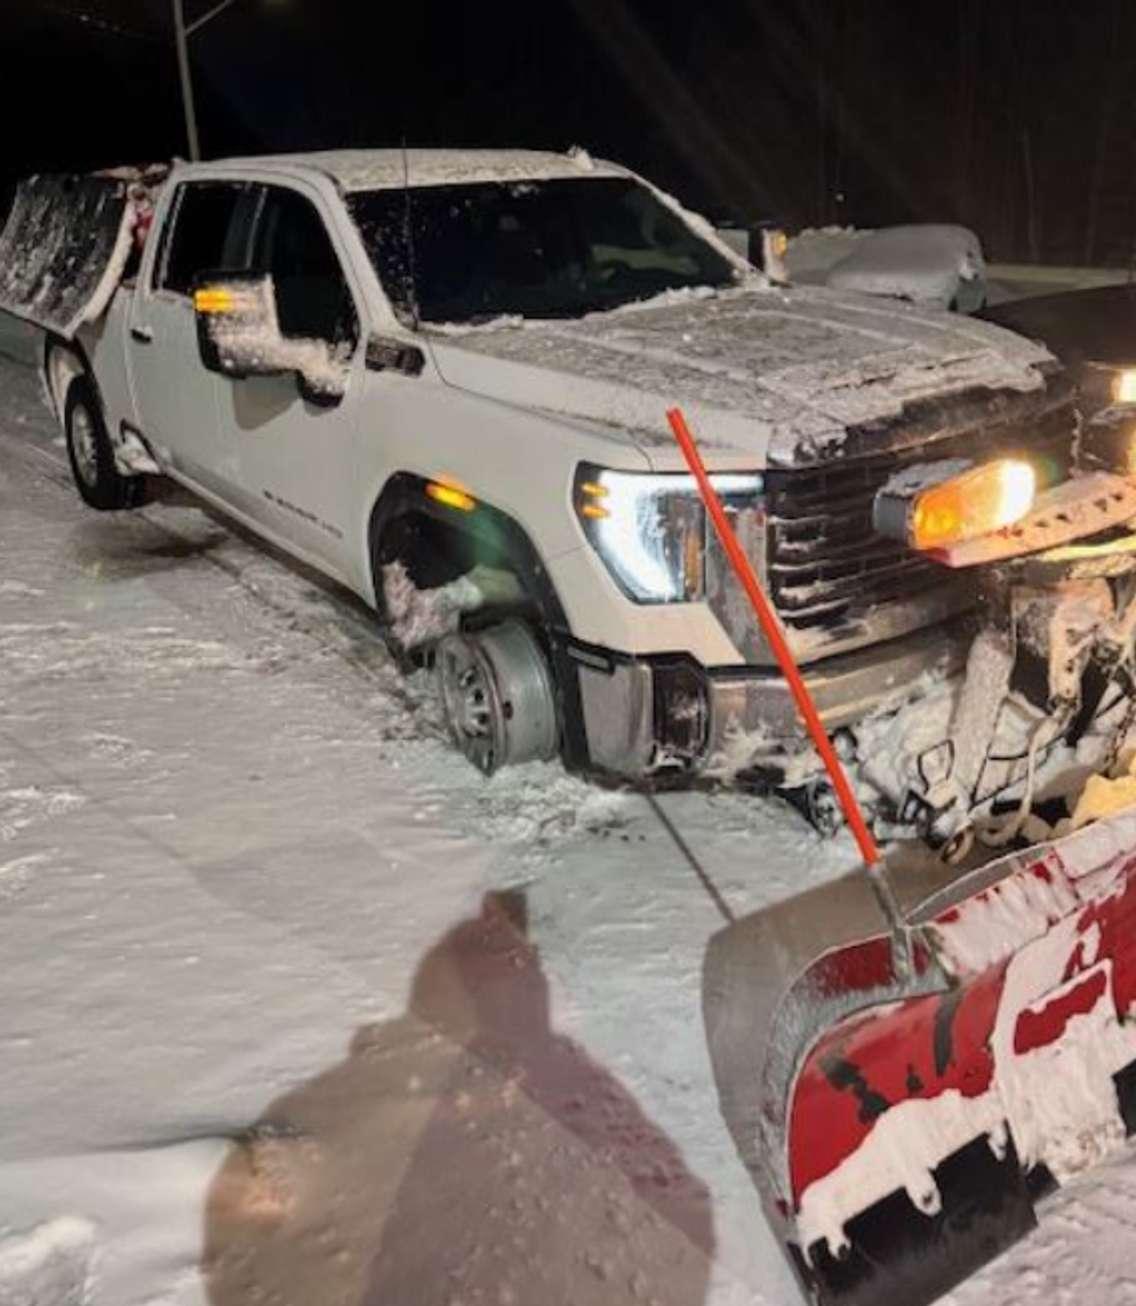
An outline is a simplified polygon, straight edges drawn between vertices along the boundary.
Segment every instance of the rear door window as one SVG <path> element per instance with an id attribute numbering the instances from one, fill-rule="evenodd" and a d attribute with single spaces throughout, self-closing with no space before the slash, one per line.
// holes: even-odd
<path id="1" fill-rule="evenodd" d="M 353 351 L 359 338 L 359 327 L 355 307 L 342 267 L 322 217 L 312 203 L 296 191 L 271 185 L 266 191 L 254 242 L 254 266 L 257 273 L 272 275 L 280 330 L 286 338 L 316 338 Z"/>
<path id="2" fill-rule="evenodd" d="M 202 274 L 221 270 L 244 271 L 249 267 L 249 247 L 254 213 L 261 188 L 248 183 L 208 182 L 182 183 L 174 199 L 171 224 L 167 224 L 156 265 L 155 288 L 189 296 L 195 279 Z"/>

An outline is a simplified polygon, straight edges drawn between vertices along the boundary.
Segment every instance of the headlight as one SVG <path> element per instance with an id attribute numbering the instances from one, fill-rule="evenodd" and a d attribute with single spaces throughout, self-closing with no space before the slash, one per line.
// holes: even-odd
<path id="1" fill-rule="evenodd" d="M 1018 521 L 1030 511 L 1036 494 L 1036 478 L 1032 465 L 1019 459 L 1002 458 L 950 475 L 957 465 L 943 465 L 944 479 L 935 479 L 935 463 L 894 476 L 876 495 L 873 514 L 875 529 L 881 534 L 902 540 L 920 551 L 941 548 L 995 531 Z"/>
<path id="2" fill-rule="evenodd" d="M 1116 372 L 1112 381 L 1112 400 L 1115 405 L 1131 405 L 1136 404 L 1136 368 L 1128 368 Z"/>
<path id="3" fill-rule="evenodd" d="M 699 600 L 705 593 L 704 563 L 708 524 L 693 476 L 681 474 L 649 474 L 618 472 L 582 464 L 577 473 L 574 494 L 575 504 L 587 537 L 624 593 L 639 603 L 669 603 Z M 762 490 L 762 476 L 753 474 L 715 474 L 710 479 L 728 511 L 756 507 Z"/>
<path id="4" fill-rule="evenodd" d="M 1078 405 L 1082 419 L 1081 433 L 1076 445 L 1077 464 L 1088 469 L 1102 468 L 1129 477 L 1136 477 L 1136 367 L 1124 367 L 1113 364 L 1088 361 L 1080 370 Z"/>
<path id="5" fill-rule="evenodd" d="M 1102 410 L 1110 408 L 1128 408 L 1136 405 L 1136 364 L 1129 366 L 1112 362 L 1086 360 L 1078 370 L 1079 407 L 1083 416 L 1091 417 Z"/>

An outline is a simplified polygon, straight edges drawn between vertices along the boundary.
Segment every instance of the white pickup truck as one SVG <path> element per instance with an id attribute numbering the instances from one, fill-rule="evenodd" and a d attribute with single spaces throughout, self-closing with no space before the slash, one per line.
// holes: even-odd
<path id="1" fill-rule="evenodd" d="M 883 485 L 912 464 L 1021 455 L 1060 479 L 1068 469 L 1074 417 L 1069 388 L 1046 349 L 986 323 L 818 288 L 774 286 L 723 243 L 706 223 L 629 171 L 578 152 L 375 150 L 239 159 L 175 167 L 159 191 L 140 260 L 123 275 L 130 239 L 104 240 L 83 294 L 52 315 L 68 233 L 30 236 L 43 179 L 29 183 L 0 245 L 0 304 L 43 325 L 46 388 L 63 424 L 79 493 L 95 509 L 141 504 L 147 476 L 168 475 L 373 604 L 388 636 L 433 655 L 453 739 L 482 770 L 559 753 L 571 767 L 636 778 L 664 771 L 703 774 L 759 762 L 795 732 L 789 695 L 718 546 L 665 420 L 668 407 L 681 404 L 831 730 L 859 719 L 931 668 L 957 669 L 967 649 L 962 619 L 975 600 L 971 580 L 877 529 L 872 508 Z"/>

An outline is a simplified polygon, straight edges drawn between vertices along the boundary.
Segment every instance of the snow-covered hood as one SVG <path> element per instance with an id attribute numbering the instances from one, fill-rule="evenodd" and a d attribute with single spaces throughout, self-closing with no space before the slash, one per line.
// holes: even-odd
<path id="1" fill-rule="evenodd" d="M 893 421 L 913 402 L 978 388 L 1036 391 L 1045 383 L 1037 366 L 1051 359 L 1044 347 L 980 321 L 812 287 L 774 288 L 754 287 L 714 294 L 678 293 L 650 303 L 572 321 L 507 324 L 441 336 L 433 352 L 446 382 L 502 401 L 617 428 L 629 435 L 656 467 L 674 466 L 676 453 L 665 415 L 669 406 L 682 405 L 706 449 L 724 465 L 805 465 L 832 457 L 850 427 Z"/>

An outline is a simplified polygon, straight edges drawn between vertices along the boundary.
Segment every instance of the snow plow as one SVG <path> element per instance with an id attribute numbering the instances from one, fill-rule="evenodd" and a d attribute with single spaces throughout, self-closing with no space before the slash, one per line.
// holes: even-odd
<path id="1" fill-rule="evenodd" d="M 132 275 L 152 219 L 157 196 L 170 169 L 168 164 L 153 163 L 139 166 L 121 166 L 87 174 L 53 174 L 28 177 L 19 183 L 10 215 L 0 231 L 0 309 L 70 342 L 82 327 L 98 323 L 124 278 Z"/>
<path id="2" fill-rule="evenodd" d="M 1039 1199 L 1116 1148 L 1136 1129 L 1136 762 L 1110 776 L 1089 775 L 1057 838 L 1031 844 L 1032 787 L 1028 782 L 1016 814 L 985 841 L 988 847 L 1016 840 L 1016 851 L 984 860 L 969 841 L 946 845 L 953 857 L 936 856 L 926 843 L 896 844 L 882 858 L 768 603 L 707 475 L 680 409 L 667 414 L 721 542 L 775 652 L 863 856 L 861 867 L 843 878 L 726 926 L 709 944 L 703 971 L 703 1017 L 724 1119 L 806 1293 L 819 1306 L 867 1306 L 883 1298 L 916 1306 L 933 1301 L 1033 1229 Z M 1050 549 L 1052 590 L 1037 582 L 1027 598 L 1044 610 L 1050 677 L 1065 678 L 1069 695 L 1048 701 L 1058 732 L 1068 727 L 1068 710 L 1093 711 L 1105 692 L 1101 686 L 1073 693 L 1090 664 L 1077 652 L 1107 629 L 1110 651 L 1097 675 L 1124 667 L 1131 652 L 1131 624 L 1116 618 L 1108 585 L 1091 598 Z M 1024 470 L 1002 465 L 992 477 L 921 470 L 884 490 L 878 516 L 898 515 L 900 532 L 935 534 L 952 513 L 1025 519 L 1026 512 L 1006 507 Z M 993 626 L 977 636 L 956 712 L 957 753 L 983 757 L 1009 686 L 1010 659 L 991 651 L 1006 635 Z M 1029 527 L 1002 524 L 972 555 L 1019 557 L 1035 540 Z M 1080 496 L 1066 491 L 1045 509 L 1065 539 L 1086 528 Z M 1115 577 L 1127 577 L 1126 549 L 1106 542 L 1076 558 L 1114 558 Z M 1115 489 L 1088 472 L 1091 513 L 1107 509 Z M 1127 670 L 1113 677 L 1124 704 L 1116 746 L 1133 719 Z M 1020 598 L 1009 584 L 1011 625 Z M 993 483 L 995 512 L 982 509 Z"/>
<path id="3" fill-rule="evenodd" d="M 829 1306 L 891 1300 L 913 1306 L 932 1301 L 1033 1229 L 1041 1197 L 1118 1146 L 1136 1127 L 1136 813 L 1105 818 L 1053 843 L 1014 852 L 962 876 L 926 854 L 906 864 L 900 855 L 726 927 L 710 942 L 703 975 L 704 1018 L 723 1115 L 774 1229 L 811 1300 Z"/>
<path id="4" fill-rule="evenodd" d="M 0 306 L 38 326 L 70 340 L 82 324 L 96 321 L 105 310 L 126 269 L 132 246 L 133 210 L 127 182 L 113 177 L 61 175 L 26 178 L 18 187 L 11 216 L 0 235 Z"/>

